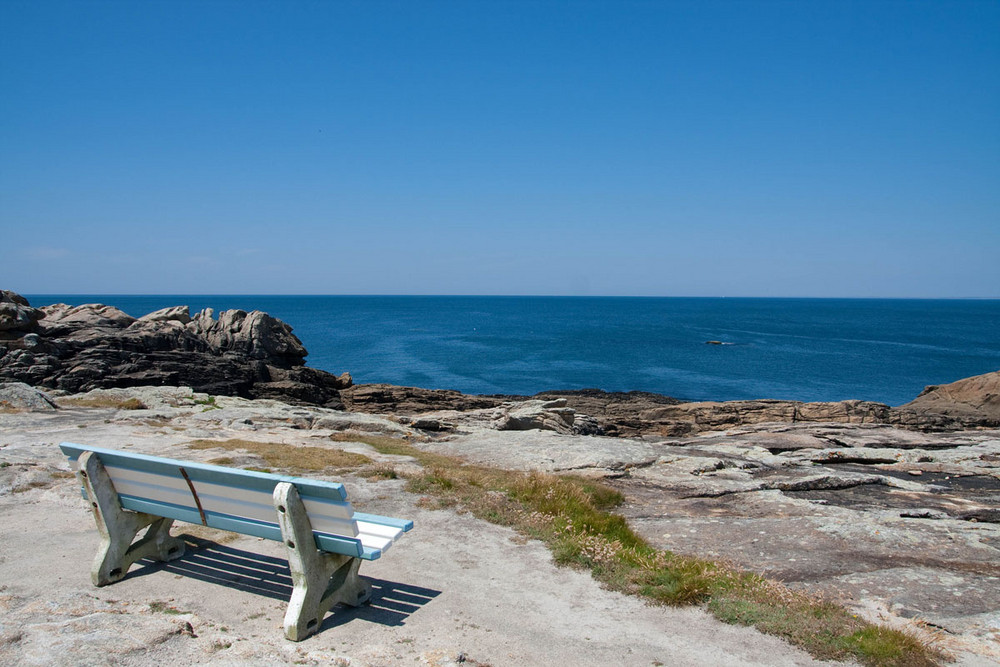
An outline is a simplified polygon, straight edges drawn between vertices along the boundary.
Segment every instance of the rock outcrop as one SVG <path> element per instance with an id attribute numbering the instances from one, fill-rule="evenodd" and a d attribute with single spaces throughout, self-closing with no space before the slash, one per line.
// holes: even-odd
<path id="1" fill-rule="evenodd" d="M 933 385 L 926 387 L 916 399 L 893 410 L 893 422 L 902 425 L 937 429 L 977 427 L 1000 427 L 1000 371 L 962 379 L 946 385 Z"/>
<path id="2" fill-rule="evenodd" d="M 431 415 L 448 412 L 447 419 L 456 419 L 455 413 L 464 413 L 464 420 L 481 421 L 481 412 L 491 412 L 493 425 L 500 430 L 551 430 L 563 433 L 600 434 L 623 437 L 650 435 L 675 437 L 768 423 L 804 423 L 885 424 L 923 431 L 938 431 L 971 428 L 995 428 L 1000 426 L 1000 371 L 938 387 L 930 387 L 915 401 L 899 407 L 869 401 L 805 402 L 766 399 L 719 402 L 685 402 L 666 396 L 644 392 L 605 392 L 594 389 L 571 391 L 547 391 L 531 396 L 472 396 L 453 391 L 422 389 L 389 385 L 356 385 L 343 393 L 345 406 L 353 411 L 402 415 Z"/>
<path id="3" fill-rule="evenodd" d="M 772 422 L 832 422 L 858 424 L 885 423 L 891 410 L 886 404 L 853 400 L 848 401 L 808 403 L 774 400 L 750 400 L 745 401 L 711 402 L 695 402 L 655 408 L 641 412 L 638 417 L 647 426 L 647 430 L 657 430 L 661 435 L 676 436 L 708 431 L 724 430 L 736 426 Z"/>
<path id="4" fill-rule="evenodd" d="M 584 414 L 595 420 L 598 431 L 605 434 L 625 437 L 637 435 L 650 431 L 649 424 L 644 421 L 641 416 L 645 411 L 681 404 L 680 400 L 659 394 L 638 391 L 624 392 L 607 392 L 597 389 L 584 389 L 571 391 L 549 391 L 536 394 L 533 398 L 543 400 L 561 399 L 566 401 L 566 406 L 575 410 L 578 422 Z"/>
<path id="5" fill-rule="evenodd" d="M 261 311 L 224 310 L 216 320 L 210 308 L 191 317 L 186 306 L 167 308 L 138 319 L 108 305 L 90 304 L 74 307 L 62 304 L 33 309 L 22 296 L 3 291 L 0 303 L 0 381 L 22 382 L 39 387 L 76 393 L 98 388 L 189 385 L 197 392 L 253 398 L 270 398 L 335 407 L 342 406 L 338 392 L 352 384 L 349 374 L 338 376 L 305 366 L 306 350 L 287 324 Z"/>
<path id="6" fill-rule="evenodd" d="M 0 383 L 0 411 L 52 411 L 56 409 L 54 402 L 43 392 L 24 383 L 18 382 Z"/>
<path id="7" fill-rule="evenodd" d="M 777 400 L 754 400 L 715 402 L 683 402 L 666 396 L 641 392 L 617 393 L 587 390 L 565 392 L 553 391 L 540 393 L 532 398 L 546 400 L 565 399 L 568 407 L 576 410 L 577 416 L 588 415 L 595 419 L 601 433 L 626 437 L 646 434 L 681 436 L 771 422 L 790 423 L 888 424 L 921 431 L 938 431 L 972 428 L 1000 428 L 1000 370 L 945 385 L 927 387 L 914 401 L 898 407 L 870 401 L 850 400 L 835 402 L 804 402 Z"/>
<path id="8" fill-rule="evenodd" d="M 465 411 L 497 407 L 507 399 L 498 397 L 470 395 L 451 390 L 434 390 L 383 384 L 359 384 L 340 392 L 345 408 L 354 411 L 372 413 L 390 413 L 408 415 L 450 410 Z"/>
<path id="9" fill-rule="evenodd" d="M 551 400 L 531 400 L 503 405 L 493 423 L 493 427 L 500 431 L 511 430 L 519 431 L 528 430 L 548 430 L 566 434 L 597 434 L 602 431 L 594 419 L 586 415 L 578 415 L 576 410 L 568 406 L 565 397 Z"/>
<path id="10" fill-rule="evenodd" d="M 5 290 L 0 290 L 0 333 L 11 331 L 22 331 L 28 333 L 35 331 L 38 320 L 45 316 L 39 309 L 33 308 L 25 298 L 13 292 Z"/>

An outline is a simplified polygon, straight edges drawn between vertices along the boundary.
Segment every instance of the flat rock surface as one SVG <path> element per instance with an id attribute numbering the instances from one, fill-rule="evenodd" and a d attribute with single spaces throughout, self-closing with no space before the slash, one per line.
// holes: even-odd
<path id="1" fill-rule="evenodd" d="M 379 561 L 362 565 L 362 573 L 374 581 L 372 604 L 358 609 L 336 609 L 316 636 L 297 644 L 282 639 L 281 622 L 291 584 L 280 544 L 181 524 L 173 530 L 189 541 L 190 553 L 169 564 L 138 564 L 122 582 L 102 588 L 91 587 L 88 567 L 98 541 L 96 529 L 57 443 L 72 441 L 195 460 L 209 460 L 218 452 L 188 449 L 185 444 L 196 438 L 239 438 L 299 445 L 339 447 L 380 457 L 362 443 L 331 443 L 329 434 L 344 429 L 382 433 L 398 427 L 395 421 L 362 415 L 351 427 L 352 415 L 332 410 L 302 408 L 271 401 L 216 398 L 212 407 L 206 397 L 184 388 L 136 391 L 145 409 L 67 407 L 54 411 L 1 413 L 0 423 L 0 664 L 37 665 L 285 664 L 574 665 L 822 665 L 778 639 L 750 629 L 724 625 L 697 609 L 671 609 L 646 605 L 641 600 L 601 589 L 585 572 L 556 567 L 545 547 L 507 530 L 452 511 L 423 509 L 417 496 L 404 492 L 400 480 L 371 481 L 350 477 L 343 480 L 357 509 L 413 519 L 416 527 Z"/>

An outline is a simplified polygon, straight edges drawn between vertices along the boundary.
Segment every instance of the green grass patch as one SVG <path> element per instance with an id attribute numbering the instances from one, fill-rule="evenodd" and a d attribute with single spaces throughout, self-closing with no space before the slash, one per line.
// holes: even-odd
<path id="1" fill-rule="evenodd" d="M 181 615 L 191 613 L 188 611 L 180 610 L 173 606 L 161 601 L 154 601 L 149 604 L 150 611 L 154 613 L 161 613 L 169 615 Z"/>
<path id="2" fill-rule="evenodd" d="M 880 626 L 869 625 L 855 632 L 844 641 L 849 651 L 862 655 L 870 656 L 874 664 L 896 667 L 920 667 L 939 664 L 925 644 L 913 636 Z"/>
<path id="3" fill-rule="evenodd" d="M 201 412 L 206 412 L 211 410 L 220 409 L 222 408 L 216 404 L 216 397 L 211 395 L 204 399 L 195 399 L 192 394 L 192 400 L 195 405 L 200 405 L 205 406 Z"/>

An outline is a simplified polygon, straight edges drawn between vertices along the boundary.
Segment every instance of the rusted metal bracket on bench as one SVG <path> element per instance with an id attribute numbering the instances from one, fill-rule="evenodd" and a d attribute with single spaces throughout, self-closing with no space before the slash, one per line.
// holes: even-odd
<path id="1" fill-rule="evenodd" d="M 200 516 L 202 525 L 207 526 L 207 519 L 199 497 L 198 496 L 196 489 L 187 472 L 183 467 L 179 467 L 179 471 L 186 483 L 191 493 Z"/>

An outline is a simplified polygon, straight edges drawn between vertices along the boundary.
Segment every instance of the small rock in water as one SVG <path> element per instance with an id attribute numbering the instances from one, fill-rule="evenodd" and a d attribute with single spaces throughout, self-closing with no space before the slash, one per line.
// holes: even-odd
<path id="1" fill-rule="evenodd" d="M 924 473 L 920 470 L 910 470 L 906 472 L 910 475 L 915 476 L 920 476 Z"/>

